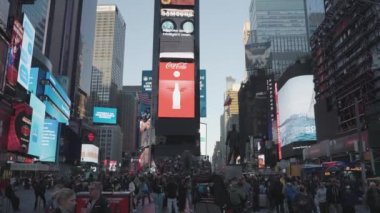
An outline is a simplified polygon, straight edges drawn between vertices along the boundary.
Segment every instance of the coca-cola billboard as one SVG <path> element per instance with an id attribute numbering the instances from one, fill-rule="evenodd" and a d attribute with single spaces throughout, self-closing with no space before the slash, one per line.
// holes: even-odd
<path id="1" fill-rule="evenodd" d="M 195 4 L 195 0 L 161 0 L 161 4 L 164 5 L 179 5 L 194 6 Z"/>
<path id="2" fill-rule="evenodd" d="M 181 58 L 194 59 L 194 10 L 186 9 L 176 9 L 164 8 L 160 10 L 161 18 L 161 28 L 160 51 L 160 58 Z"/>
<path id="3" fill-rule="evenodd" d="M 15 111 L 14 115 L 10 119 L 10 123 L 9 130 L 7 136 L 6 151 L 12 151 L 24 153 L 28 153 L 31 126 L 31 122 L 32 110 L 29 105 L 24 103 L 19 104 L 15 104 L 13 107 Z"/>
<path id="4" fill-rule="evenodd" d="M 193 118 L 195 115 L 195 111 L 194 109 L 195 103 L 194 64 L 192 63 L 170 62 L 161 62 L 159 68 L 158 110 L 158 116 L 164 118 Z"/>

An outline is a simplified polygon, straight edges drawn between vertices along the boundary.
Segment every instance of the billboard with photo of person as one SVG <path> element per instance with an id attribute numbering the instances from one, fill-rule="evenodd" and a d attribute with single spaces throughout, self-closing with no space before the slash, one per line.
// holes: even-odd
<path id="1" fill-rule="evenodd" d="M 20 22 L 16 19 L 15 19 L 13 23 L 13 25 L 11 39 L 8 51 L 8 55 L 6 77 L 6 85 L 12 89 L 14 90 L 17 83 L 18 71 L 22 44 L 24 31 L 22 26 Z"/>

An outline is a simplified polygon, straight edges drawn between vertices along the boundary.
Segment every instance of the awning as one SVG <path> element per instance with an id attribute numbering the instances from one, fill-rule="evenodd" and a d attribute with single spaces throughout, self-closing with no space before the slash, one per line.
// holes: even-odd
<path id="1" fill-rule="evenodd" d="M 11 166 L 11 171 L 58 171 L 58 167 L 56 165 L 40 164 L 41 163 L 32 164 L 14 163 L 12 163 Z"/>

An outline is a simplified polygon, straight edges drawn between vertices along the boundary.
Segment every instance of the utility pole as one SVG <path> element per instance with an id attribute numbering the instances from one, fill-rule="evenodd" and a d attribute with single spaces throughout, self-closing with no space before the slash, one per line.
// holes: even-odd
<path id="1" fill-rule="evenodd" d="M 357 130 L 358 142 L 358 146 L 359 156 L 361 171 L 361 176 L 363 187 L 363 192 L 366 193 L 367 189 L 366 176 L 364 160 L 364 144 L 362 140 L 362 122 L 360 121 L 359 102 L 358 98 L 355 98 L 355 112 L 356 118 L 355 116 Z"/>

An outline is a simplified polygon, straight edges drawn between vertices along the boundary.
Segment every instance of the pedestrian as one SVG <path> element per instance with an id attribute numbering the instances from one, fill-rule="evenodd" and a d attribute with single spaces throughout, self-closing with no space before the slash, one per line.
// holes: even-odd
<path id="1" fill-rule="evenodd" d="M 367 203 L 368 207 L 369 205 L 370 213 L 375 213 L 380 212 L 380 190 L 376 188 L 376 184 L 374 182 L 370 182 L 369 188 L 366 195 Z"/>
<path id="2" fill-rule="evenodd" d="M 233 179 L 229 190 L 229 194 L 230 198 L 231 206 L 233 213 L 240 213 L 243 211 L 245 203 L 247 199 L 247 196 L 245 192 L 244 191 L 242 182 L 237 181 L 237 179 Z"/>
<path id="3" fill-rule="evenodd" d="M 327 189 L 326 197 L 330 210 L 334 210 L 331 212 L 338 213 L 339 213 L 341 208 L 340 204 L 341 198 L 341 192 L 340 188 L 339 181 L 335 180 L 333 180 L 332 179 L 331 184 Z"/>
<path id="4" fill-rule="evenodd" d="M 8 182 L 8 184 L 5 189 L 5 195 L 10 201 L 12 205 L 12 207 L 14 211 L 18 211 L 20 210 L 19 207 L 20 200 L 17 195 L 16 195 L 12 185 Z"/>
<path id="5" fill-rule="evenodd" d="M 55 202 L 57 205 L 57 206 L 54 211 L 54 213 L 73 213 L 75 212 L 76 198 L 75 192 L 71 189 L 65 188 L 63 188 L 54 193 Z"/>
<path id="6" fill-rule="evenodd" d="M 110 209 L 107 201 L 102 195 L 103 188 L 101 183 L 99 182 L 92 182 L 89 186 L 89 197 L 90 197 L 89 201 L 87 205 L 87 213 L 109 213 L 110 211 Z"/>
<path id="7" fill-rule="evenodd" d="M 355 194 L 352 191 L 350 186 L 348 184 L 345 188 L 345 190 L 342 194 L 342 208 L 344 213 L 355 213 L 355 206 L 357 202 L 357 198 Z"/>
<path id="8" fill-rule="evenodd" d="M 46 206 L 46 201 L 45 197 L 46 187 L 44 182 L 42 178 L 40 181 L 36 182 L 34 189 L 35 193 L 35 200 L 34 211 L 35 209 L 36 211 L 39 198 L 43 201 L 43 208 L 47 207 Z"/>
<path id="9" fill-rule="evenodd" d="M 158 177 L 154 180 L 152 188 L 153 194 L 153 199 L 155 206 L 155 213 L 162 213 L 163 211 L 163 205 L 164 197 L 165 195 L 163 191 L 163 187 L 161 179 Z"/>
<path id="10" fill-rule="evenodd" d="M 309 194 L 304 186 L 300 186 L 299 193 L 295 196 L 292 207 L 294 213 L 312 213 L 313 211 L 313 199 L 311 195 Z"/>
<path id="11" fill-rule="evenodd" d="M 319 185 L 319 186 L 316 191 L 316 201 L 319 206 L 320 212 L 321 213 L 328 213 L 328 208 L 326 196 L 327 196 L 327 190 L 324 183 L 321 182 Z"/>
<path id="12" fill-rule="evenodd" d="M 178 186 L 173 176 L 171 176 L 166 187 L 167 206 L 168 212 L 170 212 L 170 213 L 174 211 L 174 213 L 179 213 L 177 201 L 178 193 Z"/>
<path id="13" fill-rule="evenodd" d="M 287 181 L 287 185 L 285 189 L 285 193 L 288 207 L 288 211 L 289 213 L 293 213 L 293 202 L 295 198 L 298 193 L 298 191 L 295 185 L 293 185 L 293 183 L 289 181 L 288 183 Z"/>

